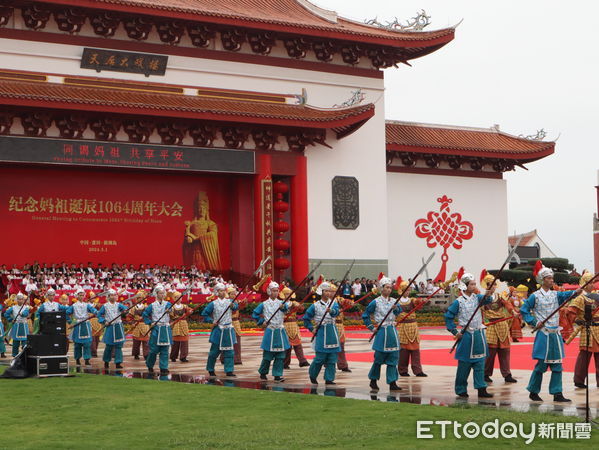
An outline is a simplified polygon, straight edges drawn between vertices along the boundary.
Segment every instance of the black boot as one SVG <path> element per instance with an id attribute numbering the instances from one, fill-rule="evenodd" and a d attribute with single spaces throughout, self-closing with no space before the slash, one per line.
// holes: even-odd
<path id="1" fill-rule="evenodd" d="M 90 360 L 88 359 L 85 360 L 85 365 L 88 366 L 92 365 L 91 364 Z"/>
<path id="2" fill-rule="evenodd" d="M 529 395 L 529 399 L 533 401 L 541 401 L 542 403 L 543 399 L 537 394 L 539 393 L 530 393 Z"/>
<path id="3" fill-rule="evenodd" d="M 350 370 L 348 366 L 347 368 L 339 369 L 343 372 L 347 372 L 350 373 L 352 372 L 351 369 Z"/>
<path id="4" fill-rule="evenodd" d="M 216 376 L 216 373 L 213 371 L 209 371 L 208 374 L 209 372 L 209 376 L 214 377 Z"/>
<path id="5" fill-rule="evenodd" d="M 371 390 L 373 390 L 378 391 L 379 389 L 377 382 L 377 380 L 374 380 L 374 379 L 370 381 L 370 386 Z"/>
<path id="6" fill-rule="evenodd" d="M 286 380 L 283 377 L 279 376 L 275 376 L 274 379 L 277 382 L 283 382 Z"/>
<path id="7" fill-rule="evenodd" d="M 123 368 L 122 364 L 118 363 L 117 362 L 116 367 L 117 369 L 121 369 Z"/>
<path id="8" fill-rule="evenodd" d="M 160 369 L 160 375 L 163 376 L 167 375 L 169 374 L 169 370 L 167 369 Z"/>
<path id="9" fill-rule="evenodd" d="M 486 388 L 480 388 L 482 389 L 478 389 L 478 397 L 481 398 L 492 398 L 493 396 L 493 394 L 487 392 Z"/>
<path id="10" fill-rule="evenodd" d="M 410 376 L 408 372 L 405 372 L 398 374 L 402 377 L 408 377 Z"/>
<path id="11" fill-rule="evenodd" d="M 457 394 L 458 397 L 463 398 L 469 398 L 469 397 L 468 393 L 460 393 L 462 394 Z"/>
<path id="12" fill-rule="evenodd" d="M 135 360 L 139 360 L 140 359 L 139 355 L 135 355 L 134 358 Z"/>
<path id="13" fill-rule="evenodd" d="M 397 385 L 396 382 L 392 382 L 390 385 L 390 391 L 398 391 L 403 389 Z"/>
<path id="14" fill-rule="evenodd" d="M 176 358 L 171 358 L 171 362 L 175 363 L 176 362 Z"/>
<path id="15" fill-rule="evenodd" d="M 420 373 L 415 375 L 418 377 L 427 377 L 428 375 L 423 372 Z"/>
<path id="16" fill-rule="evenodd" d="M 299 366 L 300 367 L 305 367 L 310 366 L 310 363 L 308 361 L 304 361 L 300 363 Z"/>
<path id="17" fill-rule="evenodd" d="M 493 381 L 490 377 L 485 375 L 484 377 L 484 381 L 488 383 L 492 383 Z"/>
<path id="18" fill-rule="evenodd" d="M 108 362 L 104 362 L 104 367 L 105 369 L 109 369 L 109 364 Z"/>
<path id="19" fill-rule="evenodd" d="M 584 388 L 582 389 L 586 388 L 586 384 L 582 383 L 575 383 L 575 387 L 580 388 Z"/>
<path id="20" fill-rule="evenodd" d="M 76 365 L 79 366 L 81 365 L 81 361 L 80 359 L 76 359 Z"/>
<path id="21" fill-rule="evenodd" d="M 260 374 L 260 379 L 263 380 L 267 380 L 267 375 L 265 374 Z"/>
<path id="22" fill-rule="evenodd" d="M 182 358 L 181 357 L 180 362 L 185 363 L 189 362 L 190 361 L 186 358 Z"/>
<path id="23" fill-rule="evenodd" d="M 562 393 L 561 392 L 554 395 L 554 402 L 571 402 L 571 400 L 564 397 Z"/>
<path id="24" fill-rule="evenodd" d="M 6 357 L 5 353 L 0 353 L 0 358 L 6 358 Z"/>
<path id="25" fill-rule="evenodd" d="M 229 377 L 236 377 L 236 375 L 232 372 L 226 372 L 226 376 Z"/>
<path id="26" fill-rule="evenodd" d="M 517 383 L 517 380 L 513 378 L 514 377 L 510 374 L 504 379 L 506 383 Z"/>
<path id="27" fill-rule="evenodd" d="M 333 381 L 325 381 L 325 385 L 335 385 L 337 384 Z"/>
<path id="28" fill-rule="evenodd" d="M 317 378 L 314 378 L 310 377 L 310 380 L 311 384 L 317 385 L 318 383 L 316 379 Z"/>

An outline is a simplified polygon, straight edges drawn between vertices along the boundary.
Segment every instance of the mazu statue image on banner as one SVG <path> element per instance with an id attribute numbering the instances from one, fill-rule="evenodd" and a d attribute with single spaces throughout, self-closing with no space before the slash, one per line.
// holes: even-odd
<path id="1" fill-rule="evenodd" d="M 209 208 L 209 199 L 206 192 L 200 191 L 194 203 L 194 218 L 190 221 L 185 221 L 185 232 L 183 246 L 183 261 L 186 266 L 194 265 L 200 270 L 208 270 L 216 273 L 222 269 L 220 256 L 217 224 L 210 219 Z"/>

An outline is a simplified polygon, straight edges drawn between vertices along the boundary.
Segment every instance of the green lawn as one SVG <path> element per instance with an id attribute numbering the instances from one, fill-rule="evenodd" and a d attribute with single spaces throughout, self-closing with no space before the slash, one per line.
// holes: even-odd
<path id="1" fill-rule="evenodd" d="M 494 409 L 423 406 L 404 403 L 391 403 L 297 394 L 89 375 L 78 375 L 72 378 L 9 380 L 0 379 L 0 448 L 158 448 L 350 448 L 363 447 L 374 448 L 458 447 L 491 446 L 515 447 L 524 445 L 522 439 L 501 440 L 474 439 L 416 440 L 416 420 L 457 420 L 465 423 L 471 421 L 481 424 L 493 420 L 523 422 L 529 430 L 531 422 L 563 422 L 577 419 L 534 413 L 526 414 Z M 551 448 L 599 445 L 599 433 L 594 433 L 591 441 L 544 440 L 537 438 L 530 447 L 547 446 Z"/>

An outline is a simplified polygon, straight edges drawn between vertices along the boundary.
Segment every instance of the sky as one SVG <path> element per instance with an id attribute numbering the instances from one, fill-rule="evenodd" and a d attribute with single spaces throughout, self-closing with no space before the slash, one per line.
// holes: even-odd
<path id="1" fill-rule="evenodd" d="M 599 116 L 599 34 L 596 29 L 596 19 L 599 14 L 599 3 L 591 1 L 519 0 L 486 1 L 462 0 L 368 0 L 312 0 L 317 6 L 334 10 L 341 16 L 362 21 L 376 17 L 381 22 L 398 18 L 403 24 L 423 8 L 432 22 L 425 30 L 441 29 L 462 22 L 457 28 L 454 41 L 434 53 L 411 61 L 412 67 L 404 66 L 385 70 L 385 100 L 386 118 L 390 119 L 488 128 L 498 123 L 502 131 L 516 135 L 532 135 L 542 128 L 547 132 L 546 140 L 557 140 L 555 154 L 527 165 L 528 171 L 519 168 L 505 175 L 508 188 L 508 229 L 510 234 L 537 230 L 541 238 L 557 256 L 568 258 L 579 271 L 593 268 L 593 240 L 592 217 L 597 208 L 596 190 L 599 166 L 599 139 L 597 135 Z"/>

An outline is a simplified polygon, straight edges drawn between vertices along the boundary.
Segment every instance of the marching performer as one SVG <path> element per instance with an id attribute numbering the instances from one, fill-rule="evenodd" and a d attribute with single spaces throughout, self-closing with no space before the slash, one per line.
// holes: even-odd
<path id="1" fill-rule="evenodd" d="M 523 319 L 537 331 L 534 342 L 532 356 L 537 362 L 531 376 L 527 389 L 530 393 L 529 398 L 534 401 L 543 401 L 539 394 L 544 373 L 549 367 L 552 372 L 548 391 L 553 395 L 556 402 L 567 402 L 571 401 L 562 395 L 562 362 L 565 355 L 563 341 L 560 334 L 559 319 L 558 314 L 555 314 L 545 321 L 559 306 L 570 298 L 573 291 L 558 292 L 553 290 L 554 282 L 552 269 L 541 267 L 535 274 L 537 282 L 541 285 L 540 289 L 533 293 L 524 302 L 521 308 Z"/>
<path id="2" fill-rule="evenodd" d="M 117 301 L 117 292 L 113 289 L 109 289 L 107 293 L 107 301 L 100 309 L 97 316 L 100 324 L 104 324 L 104 335 L 103 340 L 105 347 L 103 354 L 104 368 L 107 369 L 114 353 L 114 361 L 118 370 L 122 368 L 123 357 L 122 348 L 125 342 L 125 335 L 121 315 L 128 308 Z"/>
<path id="3" fill-rule="evenodd" d="M 377 382 L 380 377 L 381 365 L 386 364 L 386 381 L 389 385 L 391 391 L 397 391 L 402 389 L 396 384 L 398 377 L 398 367 L 400 352 L 400 343 L 399 338 L 395 324 L 397 316 L 402 312 L 401 306 L 395 305 L 395 299 L 390 296 L 393 288 L 393 284 L 392 280 L 386 277 L 382 277 L 379 282 L 381 295 L 369 303 L 362 316 L 363 321 L 367 328 L 374 332 L 375 328 L 372 322 L 371 315 L 373 315 L 376 323 L 379 324 L 384 320 L 374 339 L 372 347 L 375 352 L 374 357 L 374 361 L 368 375 L 371 389 L 378 390 Z M 387 315 L 390 309 L 392 309 L 391 313 Z"/>
<path id="4" fill-rule="evenodd" d="M 247 306 L 247 295 L 241 294 L 237 299 L 238 308 L 232 312 L 232 324 L 236 334 L 236 341 L 234 345 L 234 365 L 242 365 L 241 352 L 241 335 L 242 331 L 240 321 L 240 310 Z M 236 286 L 232 286 L 227 289 L 228 298 L 232 301 L 236 297 L 238 292 Z M 221 362 L 225 363 L 224 362 L 224 354 L 221 354 Z"/>
<path id="5" fill-rule="evenodd" d="M 259 326 L 265 324 L 266 326 L 261 345 L 263 352 L 263 357 L 258 371 L 262 380 L 267 380 L 267 375 L 269 371 L 271 362 L 273 362 L 272 373 L 276 382 L 280 382 L 284 381 L 283 374 L 284 363 L 286 352 L 291 347 L 288 338 L 284 325 L 284 317 L 290 306 L 290 302 L 285 302 L 277 298 L 279 294 L 279 284 L 275 282 L 271 282 L 267 288 L 268 299 L 258 305 L 253 311 L 252 316 Z"/>
<path id="6" fill-rule="evenodd" d="M 316 324 L 322 323 L 317 331 L 313 345 L 315 352 L 315 357 L 312 362 L 309 369 L 310 380 L 312 384 L 318 384 L 317 378 L 324 364 L 325 370 L 324 377 L 326 385 L 335 385 L 335 368 L 337 361 L 337 354 L 341 350 L 338 333 L 335 324 L 335 318 L 339 313 L 339 306 L 337 302 L 333 301 L 329 309 L 328 306 L 336 290 L 334 286 L 327 282 L 323 282 L 320 286 L 322 293 L 321 299 L 312 304 L 306 311 L 303 317 L 304 325 L 309 331 L 314 332 L 313 319 Z"/>
<path id="7" fill-rule="evenodd" d="M 96 357 L 98 356 L 97 351 L 100 340 L 102 335 L 103 327 L 96 316 L 89 320 L 92 331 L 91 356 Z M 88 296 L 90 304 L 92 305 L 94 309 L 98 310 L 101 308 L 100 299 L 93 291 L 88 291 Z"/>
<path id="8" fill-rule="evenodd" d="M 515 288 L 510 286 L 510 301 L 513 307 L 514 315 L 510 330 L 510 335 L 513 342 L 518 342 L 523 336 L 522 332 L 523 322 L 520 312 L 521 307 L 524 299 L 528 297 L 528 288 L 524 285 L 520 285 Z"/>
<path id="9" fill-rule="evenodd" d="M 226 296 L 226 286 L 222 283 L 218 283 L 214 288 L 217 298 L 208 304 L 201 313 L 205 322 L 215 324 L 211 331 L 209 341 L 211 345 L 207 361 L 206 368 L 210 376 L 216 376 L 215 369 L 216 360 L 221 352 L 224 353 L 224 368 L 227 377 L 235 377 L 234 370 L 234 345 L 236 342 L 236 337 L 232 322 L 232 312 L 238 309 L 236 301 L 231 305 L 232 300 L 229 300 Z"/>
<path id="10" fill-rule="evenodd" d="M 509 320 L 504 320 L 493 324 L 492 322 L 514 317 L 513 307 L 511 302 L 499 295 L 494 294 L 494 301 L 486 305 L 482 308 L 484 318 L 488 320 L 491 324 L 487 324 L 486 335 L 489 352 L 485 362 L 485 382 L 490 383 L 492 382 L 491 376 L 493 373 L 496 356 L 499 361 L 501 375 L 504 377 L 505 382 L 512 383 L 518 382 L 512 376 L 510 368 L 510 334 L 511 324 Z M 481 280 L 481 287 L 487 290 L 494 277 L 490 274 L 485 274 Z"/>
<path id="11" fill-rule="evenodd" d="M 335 322 L 339 337 L 340 345 L 340 352 L 338 353 L 337 368 L 343 372 L 352 372 L 348 364 L 345 351 L 345 346 L 346 338 L 344 322 L 344 310 L 350 309 L 354 304 L 353 300 L 339 296 L 335 299 L 339 306 L 339 315 L 335 318 Z"/>
<path id="12" fill-rule="evenodd" d="M 583 325 L 579 325 L 569 342 L 578 334 L 580 334 L 579 351 L 576 362 L 574 374 L 574 382 L 576 387 L 581 388 L 586 388 L 585 380 L 591 358 L 594 357 L 596 383 L 599 388 L 599 327 L 595 326 L 590 326 L 590 342 L 588 342 L 586 330 Z M 567 308 L 571 321 L 578 320 L 584 320 L 585 316 L 585 306 L 588 305 L 592 308 L 592 314 L 593 322 L 599 322 L 599 294 L 592 294 L 592 283 L 584 288 L 584 292 L 573 300 Z M 585 272 L 578 283 L 582 286 L 594 277 L 590 272 Z"/>
<path id="13" fill-rule="evenodd" d="M 149 347 L 148 342 L 150 338 L 148 335 L 149 327 L 144 321 L 142 314 L 148 304 L 144 301 L 140 301 L 135 305 L 131 311 L 131 315 L 134 322 L 133 328 L 129 331 L 132 336 L 132 355 L 135 360 L 140 360 L 140 352 L 146 360 L 149 353 Z M 137 295 L 141 298 L 147 298 L 147 292 L 143 290 L 138 290 Z"/>
<path id="14" fill-rule="evenodd" d="M 86 300 L 86 295 L 83 289 L 76 290 L 76 297 L 77 301 L 67 308 L 66 314 L 70 316 L 75 320 L 75 324 L 71 329 L 71 333 L 70 337 L 74 344 L 74 356 L 77 365 L 81 365 L 82 356 L 86 365 L 90 365 L 91 353 L 91 346 L 93 338 L 92 333 L 92 329 L 89 319 L 90 315 L 97 315 L 98 311 L 90 304 Z"/>
<path id="15" fill-rule="evenodd" d="M 30 307 L 25 304 L 27 297 L 23 294 L 19 292 L 16 296 L 16 304 L 7 309 L 4 315 L 10 325 L 12 323 L 10 330 L 10 337 L 13 341 L 12 346 L 12 356 L 15 357 L 18 355 L 20 348 L 23 349 L 26 345 L 29 328 L 27 321 L 30 311 Z M 4 345 L 3 332 L 0 330 L 0 335 L 2 335 L 2 345 Z M 0 328 L 3 326 L 0 323 Z"/>
<path id="16" fill-rule="evenodd" d="M 416 317 L 416 313 L 411 313 L 410 317 L 398 324 L 398 330 L 400 342 L 400 347 L 398 368 L 400 376 L 405 377 L 409 376 L 408 367 L 411 359 L 411 365 L 414 375 L 418 377 L 425 377 L 427 376 L 423 371 L 420 358 L 420 342 L 419 329 Z M 402 297 L 399 302 L 401 312 L 397 319 L 401 320 L 414 309 L 419 307 L 425 300 L 416 298 L 406 297 Z M 398 292 L 402 292 L 408 286 L 408 281 L 402 281 L 398 287 Z"/>
<path id="17" fill-rule="evenodd" d="M 67 307 L 56 301 L 55 300 L 56 296 L 56 292 L 53 288 L 49 288 L 46 292 L 45 297 L 45 301 L 37 308 L 36 315 L 37 319 L 42 312 L 49 312 L 66 311 Z"/>
<path id="18" fill-rule="evenodd" d="M 299 367 L 306 367 L 311 364 L 306 360 L 303 349 L 300 331 L 297 321 L 297 314 L 303 312 L 304 309 L 301 303 L 294 300 L 296 294 L 294 294 L 292 299 L 289 300 L 290 305 L 288 310 L 285 315 L 284 322 L 284 326 L 288 336 L 291 347 L 287 349 L 284 364 L 284 368 L 289 369 L 290 367 L 292 348 L 299 362 Z M 289 287 L 285 287 L 281 292 L 279 297 L 283 300 L 288 297 L 292 291 Z"/>
<path id="19" fill-rule="evenodd" d="M 450 306 L 444 316 L 447 330 L 453 334 L 458 341 L 455 356 L 458 361 L 455 383 L 455 391 L 458 396 L 464 398 L 468 397 L 467 388 L 470 371 L 473 370 L 474 386 L 478 391 L 478 398 L 489 398 L 494 396 L 486 391 L 487 385 L 484 380 L 484 367 L 485 359 L 489 353 L 484 328 L 480 306 L 491 303 L 495 285 L 483 295 L 476 293 L 476 283 L 474 275 L 467 273 L 461 277 L 459 286 L 461 294 Z M 455 317 L 462 328 L 459 332 L 454 321 Z M 471 317 L 472 319 L 467 329 L 463 329 Z"/>
<path id="20" fill-rule="evenodd" d="M 181 362 L 186 363 L 190 361 L 187 358 L 189 351 L 189 327 L 188 320 L 184 316 L 192 312 L 192 308 L 180 302 L 173 305 L 171 309 L 171 318 L 177 322 L 172 324 L 173 344 L 171 349 L 170 358 L 173 363 L 179 358 Z M 173 296 L 175 302 L 182 293 L 176 292 Z"/>
<path id="21" fill-rule="evenodd" d="M 149 353 L 146 359 L 146 365 L 150 373 L 154 372 L 154 366 L 158 355 L 159 361 L 160 375 L 165 375 L 169 373 L 168 369 L 169 359 L 169 348 L 172 344 L 173 340 L 170 322 L 169 311 L 173 305 L 166 300 L 166 290 L 162 285 L 158 284 L 154 289 L 155 301 L 148 306 L 146 308 L 142 314 L 145 323 L 152 326 L 150 333 L 149 346 Z"/>

